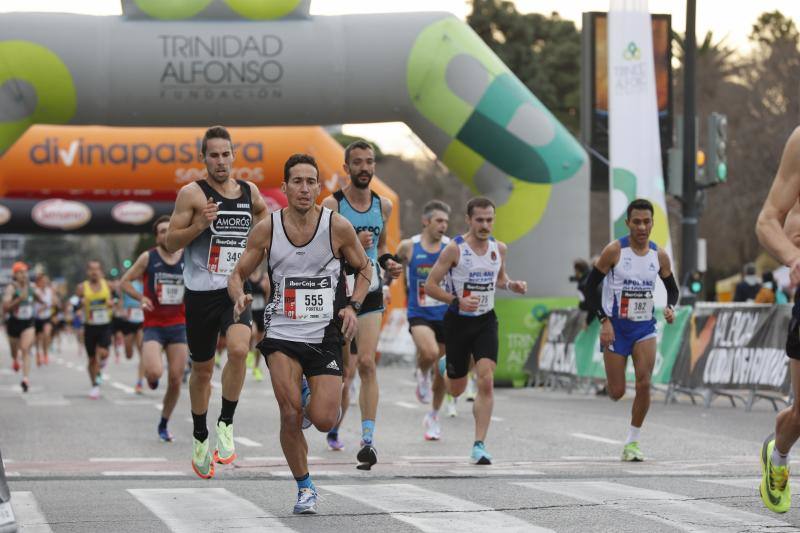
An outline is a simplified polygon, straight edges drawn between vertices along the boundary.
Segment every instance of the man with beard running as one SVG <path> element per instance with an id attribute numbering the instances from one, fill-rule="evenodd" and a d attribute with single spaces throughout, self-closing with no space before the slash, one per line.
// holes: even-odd
<path id="1" fill-rule="evenodd" d="M 2 303 L 3 312 L 8 315 L 6 326 L 6 332 L 8 337 L 14 370 L 18 371 L 20 367 L 19 359 L 21 355 L 23 376 L 21 386 L 23 392 L 29 392 L 30 353 L 35 337 L 34 314 L 34 305 L 37 300 L 35 292 L 30 283 L 27 264 L 18 261 L 12 265 L 13 280 L 5 288 Z"/>
<path id="2" fill-rule="evenodd" d="M 417 399 L 423 403 L 432 403 L 432 410 L 426 414 L 423 422 L 425 440 L 439 440 L 441 433 L 439 413 L 445 394 L 444 379 L 437 370 L 437 361 L 445 354 L 443 318 L 447 309 L 447 304 L 429 297 L 425 292 L 424 286 L 430 271 L 444 248 L 451 240 L 445 235 L 449 221 L 450 207 L 442 201 L 433 200 L 424 205 L 422 217 L 423 229 L 421 233 L 401 242 L 396 254 L 406 267 L 408 291 L 408 301 L 407 314 L 410 332 L 417 348 Z"/>
<path id="3" fill-rule="evenodd" d="M 493 387 L 498 351 L 498 323 L 494 308 L 495 292 L 498 287 L 520 294 L 526 294 L 527 282 L 510 280 L 506 272 L 506 245 L 494 239 L 492 232 L 495 216 L 495 205 L 488 198 L 473 198 L 467 204 L 466 208 L 469 231 L 455 238 L 444 248 L 428 276 L 424 289 L 427 296 L 450 304 L 444 318 L 446 357 L 440 361 L 446 365 L 446 385 L 449 393 L 456 398 L 466 390 L 470 360 L 474 359 L 474 371 L 477 377 L 477 393 L 473 406 L 475 422 L 475 438 L 470 458 L 474 464 L 491 465 L 491 455 L 486 451 L 485 444 L 494 404 Z M 449 271 L 452 293 L 441 287 Z"/>
<path id="4" fill-rule="evenodd" d="M 179 191 L 165 241 L 165 249 L 172 254 L 184 247 L 184 270 L 186 326 L 188 345 L 192 364 L 189 388 L 194 429 L 192 467 L 198 476 L 207 479 L 214 476 L 214 461 L 224 464 L 231 464 L 236 458 L 232 422 L 245 377 L 245 361 L 250 342 L 252 320 L 249 307 L 236 317 L 227 290 L 229 276 L 245 249 L 250 229 L 267 214 L 267 206 L 254 183 L 234 179 L 231 174 L 235 155 L 230 133 L 223 127 L 215 126 L 206 131 L 200 146 L 208 177 L 186 185 Z M 215 349 L 219 335 L 225 336 L 228 356 L 222 374 L 222 408 L 216 427 L 217 442 L 212 461 L 206 421 L 214 363 Z"/>
<path id="5" fill-rule="evenodd" d="M 234 317 L 246 309 L 253 297 L 243 292 L 243 284 L 266 256 L 271 285 L 270 301 L 266 311 L 265 336 L 258 346 L 266 358 L 281 418 L 280 437 L 281 446 L 298 487 L 298 498 L 293 510 L 295 514 L 316 514 L 317 493 L 309 473 L 307 460 L 308 446 L 301 430 L 304 416 L 321 431 L 329 431 L 340 416 L 343 359 L 342 350 L 350 341 L 357 328 L 356 312 L 366 294 L 371 277 L 371 266 L 351 224 L 340 215 L 315 203 L 321 188 L 317 166 L 313 157 L 296 153 L 285 162 L 282 189 L 288 199 L 288 207 L 272 213 L 269 218 L 254 228 L 246 250 L 230 279 L 228 290 L 236 304 Z M 357 273 L 351 301 L 346 305 L 346 291 L 343 268 L 346 261 Z M 303 375 L 307 376 L 310 398 L 302 392 Z"/>
<path id="6" fill-rule="evenodd" d="M 384 306 L 381 282 L 381 270 L 386 271 L 392 279 L 399 277 L 402 272 L 402 266 L 387 250 L 385 225 L 392 211 L 391 201 L 376 194 L 369 187 L 375 172 L 375 160 L 374 149 L 367 141 L 359 140 L 350 144 L 345 150 L 344 171 L 350 176 L 350 183 L 323 201 L 322 205 L 340 214 L 352 224 L 372 264 L 372 278 L 366 298 L 358 309 L 358 334 L 350 351 L 345 350 L 345 381 L 342 391 L 342 406 L 345 412 L 349 403 L 349 386 L 357 367 L 361 382 L 359 402 L 362 424 L 362 434 L 360 448 L 357 457 L 360 469 L 369 470 L 377 461 L 377 452 L 374 446 L 374 434 L 379 395 L 376 367 L 376 354 Z M 338 425 L 327 436 L 328 445 L 332 450 L 342 449 L 343 445 L 338 438 Z"/>
<path id="7" fill-rule="evenodd" d="M 144 313 L 143 345 L 141 355 L 144 375 L 151 389 L 156 389 L 163 371 L 162 349 L 166 352 L 168 379 L 162 405 L 161 418 L 158 427 L 159 438 L 165 442 L 173 442 L 173 437 L 167 428 L 168 421 L 179 398 L 182 378 L 188 355 L 184 307 L 183 250 L 171 253 L 166 250 L 165 243 L 170 217 L 165 215 L 158 218 L 153 225 L 156 242 L 156 247 L 142 253 L 136 261 L 120 280 L 120 289 L 129 297 L 140 303 Z"/>

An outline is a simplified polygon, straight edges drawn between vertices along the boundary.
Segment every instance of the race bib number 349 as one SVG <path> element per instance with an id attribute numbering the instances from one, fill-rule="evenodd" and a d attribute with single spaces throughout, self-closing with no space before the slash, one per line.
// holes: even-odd
<path id="1" fill-rule="evenodd" d="M 221 274 L 230 274 L 246 248 L 247 240 L 247 236 L 228 236 L 212 235 L 210 243 L 207 267 L 209 271 Z"/>
<path id="2" fill-rule="evenodd" d="M 283 307 L 285 316 L 294 320 L 314 322 L 331 320 L 333 316 L 334 293 L 330 277 L 325 275 L 320 277 L 288 277 L 283 279 Z"/>

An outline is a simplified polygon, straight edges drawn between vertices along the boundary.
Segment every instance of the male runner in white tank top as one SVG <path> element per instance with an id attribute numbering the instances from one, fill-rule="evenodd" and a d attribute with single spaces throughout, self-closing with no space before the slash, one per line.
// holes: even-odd
<path id="1" fill-rule="evenodd" d="M 301 428 L 305 416 L 319 431 L 326 432 L 335 426 L 341 415 L 342 353 L 343 345 L 348 346 L 357 331 L 357 312 L 368 292 L 372 271 L 372 267 L 352 225 L 342 216 L 316 204 L 320 189 L 318 168 L 313 157 L 296 153 L 285 162 L 282 189 L 288 199 L 288 207 L 274 213 L 254 228 L 244 253 L 229 280 L 228 293 L 235 303 L 234 318 L 246 310 L 252 301 L 252 295 L 243 293 L 244 282 L 266 257 L 270 282 L 267 307 L 265 311 L 265 336 L 258 346 L 266 359 L 281 418 L 280 435 L 281 446 L 298 488 L 298 498 L 293 510 L 295 514 L 316 514 L 317 493 L 309 475 L 307 459 L 308 447 Z M 356 270 L 355 287 L 347 304 L 343 267 L 345 262 Z M 311 391 L 309 405 L 303 406 L 302 380 L 306 376 Z"/>
<path id="2" fill-rule="evenodd" d="M 498 323 L 494 308 L 494 298 L 497 287 L 525 295 L 528 282 L 510 280 L 505 269 L 506 245 L 491 236 L 496 213 L 494 204 L 488 198 L 472 198 L 465 207 L 470 231 L 451 240 L 441 253 L 430 273 L 424 286 L 425 294 L 450 306 L 444 317 L 444 330 L 446 354 L 446 388 L 454 398 L 465 392 L 471 356 L 475 362 L 474 370 L 478 389 L 473 408 L 475 423 L 475 438 L 471 455 L 472 463 L 484 465 L 491 464 L 491 455 L 486 451 L 484 442 L 487 436 L 493 407 L 493 380 L 498 351 Z M 452 294 L 440 286 L 448 272 L 450 276 Z"/>

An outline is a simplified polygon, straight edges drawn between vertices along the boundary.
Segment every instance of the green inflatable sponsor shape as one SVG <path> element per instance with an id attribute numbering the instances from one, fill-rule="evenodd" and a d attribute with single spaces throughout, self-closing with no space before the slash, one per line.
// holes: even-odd
<path id="1" fill-rule="evenodd" d="M 499 323 L 499 349 L 497 367 L 495 373 L 495 382 L 504 383 L 510 382 L 515 388 L 524 387 L 528 378 L 528 374 L 523 368 L 538 337 L 549 310 L 554 309 L 573 307 L 577 305 L 578 298 L 500 298 L 495 301 L 495 310 Z"/>

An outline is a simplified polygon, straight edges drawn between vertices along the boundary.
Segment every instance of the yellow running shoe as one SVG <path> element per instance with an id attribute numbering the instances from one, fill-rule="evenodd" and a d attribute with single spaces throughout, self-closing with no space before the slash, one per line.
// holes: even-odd
<path id="1" fill-rule="evenodd" d="M 631 462 L 639 462 L 644 461 L 644 457 L 642 451 L 640 450 L 638 441 L 634 441 L 624 446 L 621 459 L 622 461 Z"/>
<path id="2" fill-rule="evenodd" d="M 209 438 L 207 438 L 202 442 L 193 437 L 193 450 L 192 467 L 195 473 L 200 477 L 204 479 L 211 479 L 214 475 L 214 463 L 212 460 L 209 450 Z"/>
<path id="3" fill-rule="evenodd" d="M 773 465 L 771 459 L 773 450 L 775 445 L 774 434 L 768 437 L 764 442 L 761 449 L 761 457 L 762 477 L 759 489 L 762 500 L 767 508 L 776 513 L 784 513 L 789 510 L 791 502 L 791 492 L 789 482 L 789 466 L 777 466 Z"/>
<path id="4" fill-rule="evenodd" d="M 256 356 L 255 352 L 251 351 L 250 350 L 247 354 L 246 359 L 246 368 L 253 368 L 255 363 L 256 358 L 254 357 Z"/>
<path id="5" fill-rule="evenodd" d="M 232 424 L 226 424 L 223 422 L 219 421 L 216 426 L 217 440 L 217 446 L 214 452 L 214 460 L 219 463 L 224 464 L 230 464 L 237 458 L 233 436 L 233 428 Z"/>
<path id="6" fill-rule="evenodd" d="M 264 376 L 263 372 L 260 368 L 256 367 L 254 368 L 253 369 L 252 374 L 256 382 L 261 382 L 264 380 Z"/>

